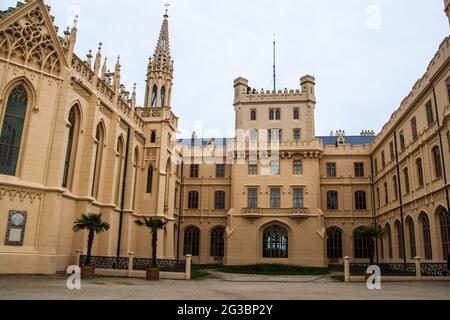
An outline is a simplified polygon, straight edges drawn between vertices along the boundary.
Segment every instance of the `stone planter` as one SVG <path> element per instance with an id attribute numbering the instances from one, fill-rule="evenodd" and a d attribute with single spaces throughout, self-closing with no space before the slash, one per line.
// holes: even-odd
<path id="1" fill-rule="evenodd" d="M 146 280 L 151 281 L 155 281 L 159 280 L 160 274 L 160 269 L 158 268 L 148 268 L 146 271 Z"/>
<path id="2" fill-rule="evenodd" d="M 95 266 L 89 265 L 85 266 L 82 266 L 81 269 L 81 278 L 84 279 L 90 279 L 94 278 L 95 274 Z"/>

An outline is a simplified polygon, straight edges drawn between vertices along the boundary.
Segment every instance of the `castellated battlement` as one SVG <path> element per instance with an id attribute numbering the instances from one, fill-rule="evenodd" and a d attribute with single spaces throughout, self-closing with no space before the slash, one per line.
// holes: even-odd
<path id="1" fill-rule="evenodd" d="M 247 79 L 240 77 L 234 81 L 235 95 L 235 103 L 255 102 L 256 101 L 272 102 L 283 101 L 281 102 L 298 101 L 307 101 L 309 100 L 315 102 L 315 78 L 310 75 L 305 75 L 300 80 L 300 89 L 289 89 L 285 88 L 281 90 L 269 90 L 252 88 L 247 84 L 249 83 Z"/>

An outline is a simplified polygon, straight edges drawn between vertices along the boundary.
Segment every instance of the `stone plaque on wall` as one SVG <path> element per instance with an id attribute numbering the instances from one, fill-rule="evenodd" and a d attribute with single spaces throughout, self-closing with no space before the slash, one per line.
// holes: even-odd
<path id="1" fill-rule="evenodd" d="M 21 246 L 23 245 L 25 230 L 27 216 L 27 212 L 23 211 L 11 210 L 8 216 L 8 221 L 5 239 L 5 246 Z"/>

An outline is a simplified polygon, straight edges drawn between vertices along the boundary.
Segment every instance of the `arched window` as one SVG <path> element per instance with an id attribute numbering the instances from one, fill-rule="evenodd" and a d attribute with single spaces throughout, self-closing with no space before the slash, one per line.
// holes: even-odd
<path id="1" fill-rule="evenodd" d="M 418 179 L 418 183 L 419 187 L 423 187 L 424 185 L 424 177 L 423 168 L 422 159 L 420 158 L 416 160 L 416 164 Z"/>
<path id="2" fill-rule="evenodd" d="M 288 231 L 284 227 L 277 225 L 273 225 L 266 228 L 263 233 L 263 258 L 288 258 Z"/>
<path id="3" fill-rule="evenodd" d="M 217 191 L 216 193 L 215 191 L 215 209 L 220 210 L 224 210 L 225 208 L 225 192 L 221 191 Z"/>
<path id="4" fill-rule="evenodd" d="M 157 87 L 158 86 L 154 85 L 152 93 L 151 105 L 152 107 L 156 107 L 157 99 Z"/>
<path id="5" fill-rule="evenodd" d="M 431 237 L 429 219 L 427 215 L 428 214 L 422 213 L 420 217 L 420 221 L 422 226 L 423 246 L 425 258 L 425 260 L 433 260 L 432 249 Z"/>
<path id="6" fill-rule="evenodd" d="M 93 176 L 92 191 L 91 195 L 95 198 L 99 197 L 98 196 L 99 185 L 101 173 L 101 167 L 103 151 L 104 143 L 104 135 L 105 137 L 104 129 L 102 123 L 99 123 L 96 130 L 96 134 L 94 142 L 95 146 L 95 158 L 94 171 Z"/>
<path id="7" fill-rule="evenodd" d="M 354 254 L 355 258 L 360 259 L 366 259 L 370 258 L 370 242 L 373 240 L 369 238 L 361 235 L 360 232 L 362 228 L 357 228 L 359 229 L 355 229 L 353 234 L 354 238 Z"/>
<path id="8" fill-rule="evenodd" d="M 441 236 L 441 242 L 443 253 L 443 257 L 446 261 L 447 260 L 450 254 L 450 216 L 446 209 L 442 208 L 440 210 L 439 217 Z"/>
<path id="9" fill-rule="evenodd" d="M 117 160 L 116 175 L 116 184 L 115 193 L 116 197 L 115 201 L 116 205 L 119 205 L 120 194 L 121 188 L 122 179 L 123 155 L 123 149 L 124 149 L 123 145 L 123 141 L 121 137 L 118 138 L 116 150 L 118 161 Z"/>
<path id="10" fill-rule="evenodd" d="M 334 191 L 330 191 L 328 192 L 327 193 L 327 209 L 330 210 L 336 210 L 339 208 L 338 201 L 338 192 Z"/>
<path id="11" fill-rule="evenodd" d="M 365 210 L 367 209 L 366 192 L 364 191 L 356 191 L 355 194 L 355 209 L 358 210 Z"/>
<path id="12" fill-rule="evenodd" d="M 433 160 L 435 172 L 436 179 L 442 177 L 443 173 L 442 167 L 441 154 L 440 150 L 438 146 L 435 146 L 432 151 Z"/>
<path id="13" fill-rule="evenodd" d="M 151 192 L 152 194 L 153 178 L 153 166 L 149 166 L 147 173 L 147 185 L 146 192 L 150 194 Z"/>
<path id="14" fill-rule="evenodd" d="M 188 195 L 188 208 L 191 209 L 198 209 L 199 207 L 199 192 L 195 191 L 190 191 Z"/>
<path id="15" fill-rule="evenodd" d="M 136 145 L 135 149 L 134 158 L 134 178 L 133 193 L 133 197 L 132 208 L 134 211 L 135 206 L 136 196 L 137 182 L 139 167 L 139 149 Z"/>
<path id="16" fill-rule="evenodd" d="M 397 235 L 397 239 L 398 249 L 399 259 L 404 259 L 405 256 L 405 252 L 403 242 L 403 235 L 402 226 L 400 222 L 400 221 L 397 220 L 395 223 L 395 227 Z"/>
<path id="17" fill-rule="evenodd" d="M 217 227 L 211 231 L 211 248 L 210 255 L 213 257 L 224 257 L 224 237 L 225 231 L 223 227 Z"/>
<path id="18" fill-rule="evenodd" d="M 387 224 L 385 228 L 385 234 L 387 238 L 388 247 L 389 259 L 393 260 L 393 253 L 392 238 L 392 234 L 390 224 Z"/>
<path id="19" fill-rule="evenodd" d="M 24 85 L 20 84 L 12 90 L 8 98 L 6 109 L 2 125 L 2 129 L 0 137 L 0 174 L 10 175 L 12 176 L 16 175 L 17 166 L 21 143 L 28 102 L 28 97 Z"/>
<path id="20" fill-rule="evenodd" d="M 166 90 L 164 85 L 161 89 L 161 107 L 165 107 L 165 104 Z"/>
<path id="21" fill-rule="evenodd" d="M 75 166 L 75 158 L 78 138 L 79 126 L 79 115 L 78 110 L 76 106 L 75 106 L 70 110 L 69 115 L 68 122 L 70 126 L 69 131 L 66 150 L 65 164 L 64 169 L 63 176 L 63 180 L 62 187 L 70 189 L 72 182 L 74 166 Z"/>
<path id="22" fill-rule="evenodd" d="M 410 217 L 409 216 L 406 220 L 406 224 L 408 228 L 409 240 L 410 254 L 410 258 L 412 259 L 417 256 L 416 244 L 415 233 L 415 228 L 413 219 Z"/>
<path id="23" fill-rule="evenodd" d="M 327 257 L 330 259 L 339 259 L 343 257 L 342 242 L 342 231 L 334 227 L 327 229 Z"/>
<path id="24" fill-rule="evenodd" d="M 190 254 L 193 256 L 199 256 L 200 250 L 200 230 L 196 227 L 192 226 L 188 228 L 187 228 L 184 233 L 184 255 Z"/>

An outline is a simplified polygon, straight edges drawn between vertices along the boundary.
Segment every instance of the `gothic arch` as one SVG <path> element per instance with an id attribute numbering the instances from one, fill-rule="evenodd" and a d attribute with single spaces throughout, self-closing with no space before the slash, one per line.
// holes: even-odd
<path id="1" fill-rule="evenodd" d="M 5 106 L 7 102 L 9 96 L 12 90 L 19 85 L 23 84 L 26 90 L 28 97 L 28 107 L 31 111 L 36 109 L 37 98 L 36 89 L 32 82 L 25 76 L 21 76 L 16 78 L 9 81 L 4 88 L 3 94 L 1 96 L 1 119 L 3 119 L 4 110 L 3 106 Z"/>
<path id="2" fill-rule="evenodd" d="M 32 112 L 32 110 L 35 110 L 36 96 L 35 89 L 32 83 L 27 78 L 22 76 L 15 79 L 9 82 L 5 87 L 4 93 L 1 98 L 0 111 L 0 135 L 3 130 L 4 122 L 9 99 L 11 95 L 15 90 L 21 86 L 25 92 L 26 103 L 24 116 L 23 123 L 21 127 L 21 136 L 15 163 L 15 169 L 10 172 L 14 171 L 14 175 L 20 177 L 22 172 L 22 167 L 24 152 L 26 148 L 27 143 L 28 139 L 28 135 Z"/>
<path id="3" fill-rule="evenodd" d="M 439 249 L 441 258 L 445 261 L 449 260 L 450 254 L 450 215 L 447 209 L 443 205 L 439 205 L 436 209 L 435 214 L 435 218 L 438 238 L 439 244 Z"/>
<path id="4" fill-rule="evenodd" d="M 62 186 L 65 188 L 71 189 L 72 185 L 76 162 L 77 151 L 81 129 L 81 110 L 79 102 L 75 102 L 71 107 L 67 116 L 66 121 L 66 125 L 69 130 L 66 142 L 66 150 L 64 167 L 63 176 Z"/>

